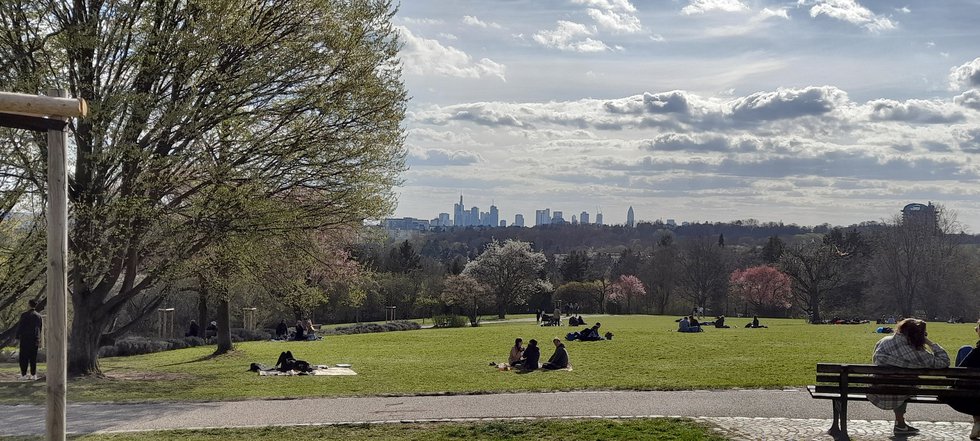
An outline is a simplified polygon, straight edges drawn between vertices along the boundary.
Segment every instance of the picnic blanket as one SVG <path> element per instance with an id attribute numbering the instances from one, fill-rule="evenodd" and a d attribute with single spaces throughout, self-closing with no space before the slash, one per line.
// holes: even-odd
<path id="1" fill-rule="evenodd" d="M 517 368 L 511 366 L 507 363 L 499 363 L 495 366 L 498 370 L 503 371 L 516 370 Z M 562 369 L 553 369 L 559 371 L 573 371 L 571 364 L 567 367 Z M 541 368 L 541 364 L 539 364 L 539 370 L 546 370 Z"/>
<path id="2" fill-rule="evenodd" d="M 349 367 L 344 367 L 321 365 L 316 365 L 314 370 L 310 372 L 289 371 L 283 372 L 276 370 L 265 370 L 259 371 L 259 376 L 289 376 L 302 375 L 325 376 L 352 376 L 358 374 Z"/>

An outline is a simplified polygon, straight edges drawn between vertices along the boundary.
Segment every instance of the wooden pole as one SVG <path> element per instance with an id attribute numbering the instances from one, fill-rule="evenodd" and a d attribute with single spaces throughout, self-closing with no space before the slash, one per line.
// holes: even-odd
<path id="1" fill-rule="evenodd" d="M 67 92 L 63 95 L 47 96 L 42 96 L 5 92 L 0 92 L 0 110 L 6 112 L 37 116 L 74 117 L 84 117 L 87 113 L 87 104 L 84 99 L 66 98 Z M 51 89 L 48 94 L 51 95 Z"/>
<path id="2" fill-rule="evenodd" d="M 47 263 L 47 322 L 44 327 L 46 335 L 46 402 L 47 406 L 46 431 L 48 441 L 64 441 L 66 436 L 67 330 L 67 179 L 66 156 L 67 134 L 62 130 L 49 130 L 47 134 L 48 154 Z M 68 101 L 78 105 L 78 101 L 55 97 L 67 97 L 67 90 L 51 89 L 47 93 L 53 97 L 40 97 L 28 96 L 35 101 L 24 101 L 28 105 L 22 109 L 28 113 L 55 114 L 61 117 L 84 113 L 84 101 L 74 113 L 65 107 L 58 111 L 48 110 L 46 106 Z M 10 102 L 0 104 L 3 109 L 20 110 Z M 1 93 L 0 98 L 10 100 L 13 94 Z M 32 102 L 40 103 L 36 106 L 30 106 Z"/>

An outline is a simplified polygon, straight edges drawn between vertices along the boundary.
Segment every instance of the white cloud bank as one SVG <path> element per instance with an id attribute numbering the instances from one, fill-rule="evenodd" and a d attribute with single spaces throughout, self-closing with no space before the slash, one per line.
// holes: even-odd
<path id="1" fill-rule="evenodd" d="M 563 20 L 559 20 L 555 30 L 543 30 L 536 33 L 533 36 L 534 41 L 546 47 L 567 51 L 586 53 L 607 51 L 612 49 L 602 41 L 591 38 L 594 33 L 590 28 L 583 24 Z"/>
<path id="2" fill-rule="evenodd" d="M 811 6 L 810 11 L 811 17 L 817 17 L 822 15 L 863 27 L 872 32 L 879 32 L 894 29 L 897 27 L 896 23 L 889 18 L 874 13 L 854 0 L 799 0 L 797 5 L 804 6 Z"/>
<path id="3" fill-rule="evenodd" d="M 749 7 L 739 0 L 691 0 L 689 4 L 682 9 L 680 13 L 687 15 L 702 14 L 713 11 L 730 12 L 745 12 L 749 11 Z"/>
<path id="4" fill-rule="evenodd" d="M 404 47 L 399 55 L 403 63 L 405 73 L 413 75 L 433 75 L 474 79 L 494 76 L 506 82 L 506 66 L 485 57 L 475 62 L 468 54 L 454 47 L 441 44 L 438 40 L 425 38 L 415 35 L 407 27 L 398 27 Z"/>

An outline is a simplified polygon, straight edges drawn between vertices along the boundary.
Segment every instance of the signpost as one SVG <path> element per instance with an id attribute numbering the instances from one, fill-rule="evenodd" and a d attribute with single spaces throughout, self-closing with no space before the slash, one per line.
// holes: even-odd
<path id="1" fill-rule="evenodd" d="M 64 441 L 66 432 L 67 334 L 67 214 L 67 167 L 66 163 L 67 135 L 67 119 L 73 117 L 83 117 L 87 115 L 87 105 L 84 100 L 67 98 L 67 91 L 60 89 L 50 89 L 47 96 L 0 92 L 0 126 L 42 132 L 47 132 L 48 170 L 47 226 L 47 322 L 44 326 L 47 364 L 46 377 L 46 434 L 49 441 Z"/>

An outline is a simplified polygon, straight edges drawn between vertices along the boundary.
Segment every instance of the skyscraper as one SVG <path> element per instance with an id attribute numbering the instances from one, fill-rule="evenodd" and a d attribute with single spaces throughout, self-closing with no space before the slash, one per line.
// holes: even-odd
<path id="1" fill-rule="evenodd" d="M 545 209 L 543 210 L 536 210 L 535 225 L 546 225 L 551 223 L 551 209 Z"/>
<path id="2" fill-rule="evenodd" d="M 515 214 L 514 226 L 520 227 L 524 227 L 525 225 L 524 216 L 521 214 Z"/>
<path id="3" fill-rule="evenodd" d="M 579 223 L 577 218 L 576 215 L 573 214 L 571 218 L 571 224 L 576 225 Z"/>
<path id="4" fill-rule="evenodd" d="M 627 215 L 626 226 L 631 228 L 636 226 L 635 225 L 635 220 L 634 211 L 632 206 L 630 206 L 628 210 Z"/>
<path id="5" fill-rule="evenodd" d="M 470 209 L 466 224 L 468 226 L 480 226 L 480 212 L 478 207 L 475 206 Z"/>
<path id="6" fill-rule="evenodd" d="M 463 203 L 463 197 L 464 196 L 460 195 L 460 200 L 458 204 L 454 204 L 454 226 L 465 226 L 465 216 L 466 218 L 465 209 Z"/>
<path id="7" fill-rule="evenodd" d="M 598 212 L 596 215 L 596 220 L 595 224 L 599 225 L 603 225 L 603 216 L 601 212 Z"/>
<path id="8" fill-rule="evenodd" d="M 488 221 L 489 226 L 498 226 L 500 222 L 498 208 L 492 204 L 489 209 L 489 223 Z"/>
<path id="9" fill-rule="evenodd" d="M 439 219 L 438 224 L 438 226 L 444 226 L 442 227 L 450 226 L 452 225 L 450 221 L 450 217 L 449 213 L 440 213 L 438 219 Z"/>
<path id="10" fill-rule="evenodd" d="M 552 215 L 551 223 L 557 224 L 561 224 L 565 223 L 565 221 L 563 217 L 563 212 L 561 211 L 554 211 Z"/>
<path id="11" fill-rule="evenodd" d="M 590 218 L 589 213 L 585 211 L 584 211 L 580 213 L 579 222 L 584 225 L 585 224 L 589 224 Z"/>

